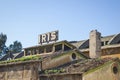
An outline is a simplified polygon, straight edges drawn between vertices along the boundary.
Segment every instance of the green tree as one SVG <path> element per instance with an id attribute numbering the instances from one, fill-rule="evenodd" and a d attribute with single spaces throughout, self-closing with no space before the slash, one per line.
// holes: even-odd
<path id="1" fill-rule="evenodd" d="M 0 53 L 2 53 L 3 49 L 7 46 L 5 44 L 7 40 L 7 38 L 6 34 L 1 33 L 0 36 Z"/>
<path id="2" fill-rule="evenodd" d="M 17 53 L 22 51 L 22 46 L 21 42 L 15 41 L 14 40 L 13 45 L 12 43 L 9 47 L 9 51 L 12 53 Z"/>

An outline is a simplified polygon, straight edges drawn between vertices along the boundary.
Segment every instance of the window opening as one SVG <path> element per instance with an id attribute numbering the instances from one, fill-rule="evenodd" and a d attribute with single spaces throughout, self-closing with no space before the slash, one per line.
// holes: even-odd
<path id="1" fill-rule="evenodd" d="M 66 45 L 64 45 L 64 51 L 67 51 L 72 49 Z"/>
<path id="2" fill-rule="evenodd" d="M 104 42 L 101 42 L 101 46 L 104 46 Z"/>
<path id="3" fill-rule="evenodd" d="M 40 48 L 39 51 L 40 55 L 42 53 L 44 53 L 44 48 Z"/>
<path id="4" fill-rule="evenodd" d="M 76 54 L 74 53 L 72 53 L 72 59 L 76 59 Z"/>
<path id="5" fill-rule="evenodd" d="M 60 45 L 56 45 L 55 48 L 55 52 L 58 51 L 62 50 L 62 44 L 58 44 Z"/>
<path id="6" fill-rule="evenodd" d="M 120 43 L 120 39 L 119 41 L 116 43 Z"/>
<path id="7" fill-rule="evenodd" d="M 26 55 L 30 55 L 31 53 L 30 49 L 29 51 L 28 49 L 26 52 Z"/>
<path id="8" fill-rule="evenodd" d="M 109 44 L 108 43 L 108 41 L 105 41 L 105 45 Z"/>
<path id="9" fill-rule="evenodd" d="M 51 45 L 52 46 L 47 46 L 46 49 L 46 53 L 52 52 L 53 46 Z"/>
<path id="10" fill-rule="evenodd" d="M 115 65 L 113 68 L 113 73 L 116 74 L 118 73 L 118 69 Z"/>

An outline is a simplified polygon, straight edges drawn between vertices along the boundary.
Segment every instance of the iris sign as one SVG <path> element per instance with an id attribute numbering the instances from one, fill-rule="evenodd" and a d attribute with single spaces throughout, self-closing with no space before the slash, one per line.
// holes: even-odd
<path id="1" fill-rule="evenodd" d="M 44 34 L 40 34 L 38 37 L 38 42 L 39 44 L 52 42 L 53 41 L 57 41 L 58 39 L 58 31 L 51 31 L 53 32 L 49 32 Z"/>

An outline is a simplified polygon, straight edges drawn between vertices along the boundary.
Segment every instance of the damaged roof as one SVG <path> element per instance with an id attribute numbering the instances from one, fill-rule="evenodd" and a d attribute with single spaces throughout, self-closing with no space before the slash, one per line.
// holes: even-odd
<path id="1" fill-rule="evenodd" d="M 102 46 L 108 45 L 119 44 L 120 42 L 120 33 L 117 34 L 113 35 L 112 35 L 101 37 L 101 42 Z M 85 40 L 77 41 L 70 41 L 70 43 L 77 47 L 79 49 L 84 49 L 89 48 L 89 39 Z"/>
<path id="2" fill-rule="evenodd" d="M 112 62 L 115 61 L 119 61 L 119 59 L 117 58 L 105 58 L 101 59 L 103 58 L 99 59 L 101 58 L 97 58 L 95 59 L 83 59 L 75 61 L 73 61 L 71 62 L 58 67 L 58 68 L 51 69 L 49 70 L 45 70 L 44 73 L 48 72 L 46 73 L 49 74 L 55 74 L 56 72 L 65 73 L 83 73 L 98 67 Z"/>

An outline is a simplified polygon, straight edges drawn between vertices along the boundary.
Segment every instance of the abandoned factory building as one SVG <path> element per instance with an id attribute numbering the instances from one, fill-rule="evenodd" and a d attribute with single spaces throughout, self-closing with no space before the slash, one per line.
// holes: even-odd
<path id="1" fill-rule="evenodd" d="M 61 52 L 75 49 L 82 53 L 84 55 L 88 57 L 90 57 L 89 55 L 90 51 L 89 53 L 90 48 L 89 50 L 90 42 L 89 44 L 90 39 L 86 39 L 88 40 L 76 41 L 65 41 L 67 40 L 63 41 L 57 42 L 49 44 L 41 45 L 34 46 L 30 47 L 24 49 L 25 52 L 24 53 L 25 57 L 27 55 L 34 55 L 38 54 L 43 55 L 48 55 L 53 53 L 54 52 L 61 53 Z M 120 58 L 120 33 L 114 35 L 112 35 L 101 37 L 100 43 L 101 47 L 101 56 L 103 57 L 112 56 L 117 57 L 119 56 Z"/>
<path id="2" fill-rule="evenodd" d="M 102 37 L 100 32 L 96 30 L 91 30 L 89 39 L 80 41 L 69 41 L 65 40 L 61 41 L 57 41 L 58 39 L 58 31 L 55 31 L 39 35 L 39 38 L 38 45 L 25 48 L 23 52 L 15 54 L 10 54 L 6 54 L 2 59 L 1 57 L 0 66 L 0 80 L 120 80 L 120 33 L 114 35 L 106 36 Z M 5 60 L 10 56 L 8 55 L 12 55 L 11 56 L 11 60 Z"/>

